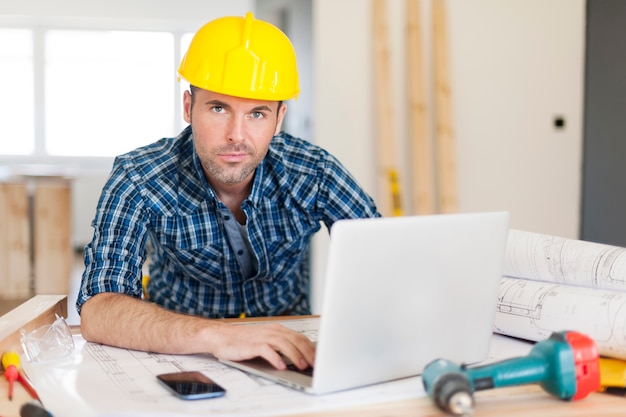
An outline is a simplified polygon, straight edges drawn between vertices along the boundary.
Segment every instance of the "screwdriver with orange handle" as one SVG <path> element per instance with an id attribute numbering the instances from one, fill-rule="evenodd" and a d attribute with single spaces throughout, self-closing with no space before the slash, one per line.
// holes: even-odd
<path id="1" fill-rule="evenodd" d="M 14 384 L 17 381 L 19 373 L 17 367 L 19 364 L 19 356 L 13 352 L 9 352 L 2 355 L 2 365 L 4 369 L 4 373 L 5 377 L 9 384 L 8 389 L 8 399 L 12 401 Z"/>
<path id="2" fill-rule="evenodd" d="M 38 400 L 38 396 L 34 389 L 28 380 L 24 377 L 20 371 L 20 356 L 15 352 L 10 351 L 3 354 L 1 361 L 4 369 L 5 377 L 9 384 L 9 400 L 12 400 L 14 383 L 17 381 L 26 389 L 33 399 Z"/>

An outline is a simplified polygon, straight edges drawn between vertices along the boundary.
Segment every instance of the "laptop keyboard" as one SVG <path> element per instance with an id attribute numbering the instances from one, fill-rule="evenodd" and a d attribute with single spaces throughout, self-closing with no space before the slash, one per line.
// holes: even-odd
<path id="1" fill-rule="evenodd" d="M 309 367 L 303 370 L 298 369 L 294 364 L 287 364 L 287 370 L 288 370 L 312 377 L 313 375 L 314 369 L 315 368 Z"/>

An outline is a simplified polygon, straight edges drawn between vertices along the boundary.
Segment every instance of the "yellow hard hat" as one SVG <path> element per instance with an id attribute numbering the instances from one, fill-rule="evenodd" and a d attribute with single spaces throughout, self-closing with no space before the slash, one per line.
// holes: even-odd
<path id="1" fill-rule="evenodd" d="M 288 100 L 297 96 L 299 92 L 298 76 L 295 52 L 291 43 L 285 34 L 272 24 L 255 19 L 252 13 L 248 12 L 245 17 L 222 17 L 207 23 L 196 32 L 178 70 L 178 74 L 192 85 L 207 90 L 237 97 L 274 101 Z"/>

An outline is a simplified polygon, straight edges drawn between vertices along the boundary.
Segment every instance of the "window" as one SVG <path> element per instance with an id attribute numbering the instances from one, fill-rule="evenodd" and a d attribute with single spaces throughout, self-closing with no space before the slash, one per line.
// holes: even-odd
<path id="1" fill-rule="evenodd" d="M 70 31 L 50 30 L 45 36 L 45 136 L 46 152 L 51 155 L 68 155 L 79 156 L 120 154 L 174 133 L 175 82 L 173 36 L 168 33 L 102 31 Z"/>
<path id="2" fill-rule="evenodd" d="M 183 126 L 181 97 L 177 92 L 177 66 L 193 35 L 165 32 L 41 29 L 19 28 L 0 28 L 0 118 L 0 156 L 77 157 L 111 157 L 155 141 L 163 137 L 176 135 Z"/>
<path id="3" fill-rule="evenodd" d="M 0 152 L 4 154 L 26 155 L 34 152 L 34 96 L 33 73 L 33 40 L 31 31 L 23 29 L 0 29 L 0 76 L 0 138 Z"/>

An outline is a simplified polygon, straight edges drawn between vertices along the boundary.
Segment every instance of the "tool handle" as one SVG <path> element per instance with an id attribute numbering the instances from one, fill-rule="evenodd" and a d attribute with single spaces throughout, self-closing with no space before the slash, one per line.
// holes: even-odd
<path id="1" fill-rule="evenodd" d="M 20 417 L 52 417 L 52 414 L 38 404 L 29 402 L 23 405 L 20 409 Z"/>
<path id="2" fill-rule="evenodd" d="M 17 380 L 19 376 L 18 370 L 15 366 L 12 365 L 5 368 L 4 374 L 6 379 L 10 382 L 13 382 Z"/>
<path id="3" fill-rule="evenodd" d="M 15 352 L 11 351 L 9 352 L 5 352 L 2 356 L 1 360 L 3 368 L 6 369 L 10 366 L 12 365 L 19 369 L 20 365 L 20 358 L 18 354 Z"/>
<path id="4" fill-rule="evenodd" d="M 548 370 L 548 365 L 544 359 L 530 355 L 525 357 L 510 359 L 479 367 L 466 370 L 475 391 L 518 385 L 541 383 L 546 377 Z"/>
<path id="5" fill-rule="evenodd" d="M 17 368 L 13 365 L 9 365 L 11 366 L 6 367 L 4 373 L 9 385 L 8 388 L 8 396 L 9 400 L 12 400 L 13 396 L 14 383 L 18 378 L 18 373 Z"/>
<path id="6" fill-rule="evenodd" d="M 571 399 L 576 393 L 576 373 L 572 349 L 562 334 L 553 334 L 550 338 L 535 344 L 527 356 L 503 361 L 469 370 L 470 380 L 475 381 L 476 389 L 484 389 L 535 383 L 541 385 L 544 390 L 562 399 Z"/>

